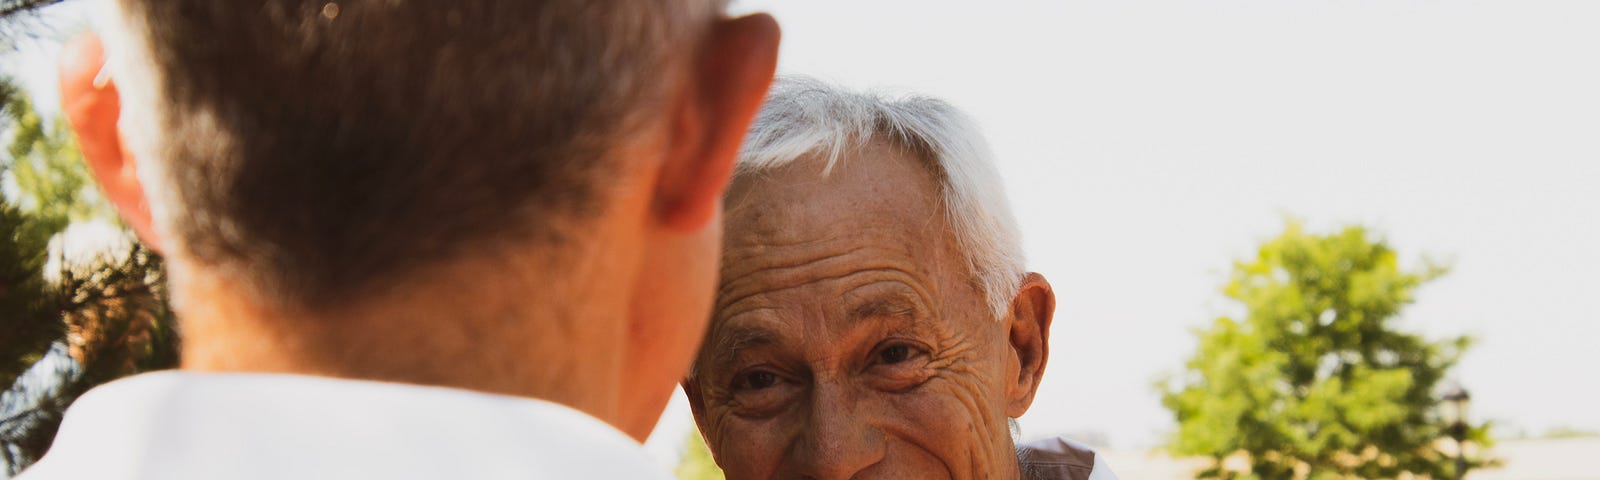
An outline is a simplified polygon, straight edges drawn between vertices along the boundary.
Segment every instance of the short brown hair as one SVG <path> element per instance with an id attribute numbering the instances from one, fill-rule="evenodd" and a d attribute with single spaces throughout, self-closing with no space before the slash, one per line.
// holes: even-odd
<path id="1" fill-rule="evenodd" d="M 398 275 L 504 239 L 568 242 L 563 223 L 602 210 L 594 194 L 608 164 L 608 151 L 637 125 L 636 116 L 661 102 L 665 67 L 696 38 L 696 22 L 710 22 L 712 1 L 695 11 L 673 1 L 509 0 L 410 1 L 406 0 L 121 0 L 129 22 L 144 30 L 156 79 L 157 147 L 173 204 L 164 226 L 189 259 L 243 271 L 267 299 L 314 310 L 366 293 L 387 276 Z"/>

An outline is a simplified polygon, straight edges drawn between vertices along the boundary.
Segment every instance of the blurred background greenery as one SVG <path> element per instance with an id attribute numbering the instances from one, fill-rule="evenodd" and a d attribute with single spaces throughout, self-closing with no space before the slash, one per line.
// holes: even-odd
<path id="1" fill-rule="evenodd" d="M 724 474 L 716 464 L 707 446 L 698 430 L 692 430 L 684 441 L 683 453 L 675 472 L 679 480 L 724 480 Z"/>
<path id="2" fill-rule="evenodd" d="M 37 460 L 48 449 L 66 408 L 90 387 L 141 371 L 174 367 L 177 362 L 177 336 L 166 301 L 160 258 L 134 241 L 92 184 L 64 119 L 42 114 L 28 95 L 4 72 L 0 72 L 0 144 L 6 146 L 0 160 L 0 332 L 0 386 L 8 387 L 0 395 L 0 478 L 9 477 Z M 8 52 L 38 29 L 32 11 L 58 1 L 0 0 L 0 52 Z"/>
<path id="3" fill-rule="evenodd" d="M 42 118 L 17 87 L 0 77 L 5 157 L 0 158 L 0 177 L 6 184 L 0 191 L 0 327 L 7 332 L 0 346 L 0 386 L 9 386 L 0 398 L 0 474 L 15 474 L 45 454 L 67 406 L 92 387 L 133 373 L 178 365 L 178 337 L 166 302 L 161 261 L 123 229 L 94 189 L 61 118 Z"/>
<path id="4" fill-rule="evenodd" d="M 115 217 L 92 185 L 62 119 L 42 119 L 29 100 L 8 79 L 0 78 L 0 136 L 8 141 L 4 158 L 0 158 L 0 236 L 0 329 L 7 333 L 0 345 L 0 385 L 9 386 L 0 397 L 0 476 L 10 476 L 38 459 L 47 450 L 66 408 L 81 394 L 96 385 L 142 371 L 176 366 L 177 336 L 166 301 L 161 260 L 116 223 Z"/>

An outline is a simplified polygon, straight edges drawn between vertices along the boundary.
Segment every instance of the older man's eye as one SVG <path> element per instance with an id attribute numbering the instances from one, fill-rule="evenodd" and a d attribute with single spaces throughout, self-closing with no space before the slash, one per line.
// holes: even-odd
<path id="1" fill-rule="evenodd" d="M 778 380 L 777 376 L 771 372 L 763 371 L 753 371 L 740 374 L 734 378 L 733 386 L 735 390 L 759 390 L 769 388 L 777 384 Z"/>
<path id="2" fill-rule="evenodd" d="M 873 365 L 888 366 L 895 366 L 905 364 L 913 360 L 925 357 L 925 350 L 915 345 L 907 343 L 891 343 L 880 346 L 872 355 L 871 360 Z"/>
<path id="3" fill-rule="evenodd" d="M 913 352 L 910 346 L 906 345 L 893 345 L 879 351 L 878 356 L 879 363 L 884 364 L 895 364 L 903 362 L 909 359 Z"/>
<path id="4" fill-rule="evenodd" d="M 903 391 L 921 384 L 933 374 L 927 367 L 930 360 L 930 352 L 917 344 L 903 341 L 891 341 L 881 345 L 870 355 L 870 364 L 866 371 L 875 387 L 888 391 Z"/>
<path id="5" fill-rule="evenodd" d="M 737 415 L 748 418 L 766 418 L 781 412 L 786 405 L 791 405 L 801 388 L 794 377 L 786 376 L 781 373 L 763 369 L 752 369 L 736 374 L 732 379 L 725 403 Z"/>

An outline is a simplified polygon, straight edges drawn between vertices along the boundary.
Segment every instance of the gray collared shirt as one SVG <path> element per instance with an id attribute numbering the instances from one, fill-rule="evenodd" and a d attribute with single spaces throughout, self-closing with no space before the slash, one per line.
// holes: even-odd
<path id="1" fill-rule="evenodd" d="M 1082 444 L 1063 437 L 1055 437 L 1019 444 L 1015 446 L 1023 480 L 1116 480 L 1116 476 L 1111 471 L 1102 458 L 1090 448 Z"/>

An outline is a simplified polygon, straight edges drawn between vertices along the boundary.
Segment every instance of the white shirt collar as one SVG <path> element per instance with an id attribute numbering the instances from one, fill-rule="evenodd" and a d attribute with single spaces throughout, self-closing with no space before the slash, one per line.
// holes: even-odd
<path id="1" fill-rule="evenodd" d="M 583 478 L 670 479 L 637 442 L 606 423 L 573 409 L 546 401 L 435 387 L 293 375 L 162 372 L 140 375 L 97 387 L 70 407 L 52 450 L 21 478 L 159 478 L 163 479 L 344 478 Z"/>

